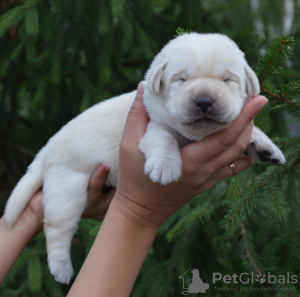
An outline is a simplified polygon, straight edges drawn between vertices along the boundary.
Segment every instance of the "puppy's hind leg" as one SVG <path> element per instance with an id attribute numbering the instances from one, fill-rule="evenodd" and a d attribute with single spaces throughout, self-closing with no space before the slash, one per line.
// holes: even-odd
<path id="1" fill-rule="evenodd" d="M 268 162 L 273 165 L 281 165 L 285 163 L 285 158 L 283 154 L 279 148 L 271 141 L 271 139 L 258 128 L 254 125 L 249 145 L 246 151 L 246 155 L 247 155 L 255 159 Z"/>
<path id="2" fill-rule="evenodd" d="M 77 229 L 77 225 L 86 206 L 87 200 L 87 191 L 89 175 L 85 173 L 75 171 L 69 168 L 60 166 L 50 168 L 46 176 L 44 184 L 44 230 L 46 239 L 48 259 L 48 263 L 51 273 L 57 282 L 68 284 L 73 274 L 73 269 L 70 256 L 70 248 L 72 238 Z"/>

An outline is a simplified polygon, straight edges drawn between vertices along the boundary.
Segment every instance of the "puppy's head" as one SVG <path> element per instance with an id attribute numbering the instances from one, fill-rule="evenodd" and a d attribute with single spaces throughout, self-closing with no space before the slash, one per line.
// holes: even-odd
<path id="1" fill-rule="evenodd" d="M 192 33 L 182 35 L 168 43 L 156 57 L 146 75 L 147 86 L 144 101 L 151 118 L 170 126 L 188 139 L 197 140 L 226 127 L 237 117 L 246 101 L 259 94 L 259 83 L 255 74 L 246 61 L 243 53 L 234 42 L 224 35 L 216 34 L 203 34 Z"/>

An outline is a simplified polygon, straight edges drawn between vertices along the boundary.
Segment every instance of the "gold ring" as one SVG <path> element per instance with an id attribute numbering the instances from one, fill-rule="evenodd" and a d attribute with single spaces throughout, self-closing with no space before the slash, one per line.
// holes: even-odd
<path id="1" fill-rule="evenodd" d="M 234 176 L 235 176 L 239 173 L 235 167 L 236 166 L 232 163 L 229 165 L 232 171 L 233 175 Z"/>

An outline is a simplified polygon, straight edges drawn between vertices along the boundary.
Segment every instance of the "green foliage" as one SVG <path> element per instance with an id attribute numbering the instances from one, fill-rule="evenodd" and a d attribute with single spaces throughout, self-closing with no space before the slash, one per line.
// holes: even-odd
<path id="1" fill-rule="evenodd" d="M 0 38 L 6 31 L 6 30 L 15 25 L 17 25 L 17 23 L 25 18 L 25 22 L 26 28 L 27 33 L 31 35 L 36 35 L 38 26 L 38 13 L 35 7 L 41 1 L 39 0 L 33 0 L 29 1 L 26 1 L 23 5 L 17 6 L 9 10 L 3 15 L 0 18 Z"/>
<path id="2" fill-rule="evenodd" d="M 39 33 L 39 17 L 38 12 L 36 8 L 32 8 L 26 12 L 25 24 L 26 34 L 29 35 L 35 36 L 36 35 Z"/>
<path id="3" fill-rule="evenodd" d="M 42 278 L 41 269 L 41 263 L 39 258 L 37 255 L 33 255 L 29 260 L 28 267 L 28 272 L 27 270 L 28 278 L 28 284 L 31 291 L 35 292 L 39 292 L 41 288 L 41 282 Z"/>
<path id="4" fill-rule="evenodd" d="M 295 15 L 290 37 L 282 27 L 286 16 L 284 1 L 276 0 L 257 1 L 258 7 L 252 5 L 256 1 L 194 0 L 166 0 L 60 1 L 34 0 L 12 1 L 0 1 L 0 204 L 2 208 L 16 182 L 22 175 L 35 154 L 59 128 L 77 114 L 98 101 L 135 89 L 158 50 L 174 36 L 194 31 L 201 32 L 220 32 L 234 39 L 245 53 L 249 64 L 254 66 L 260 81 L 262 93 L 268 97 L 269 102 L 256 119 L 256 124 L 264 130 L 284 151 L 287 161 L 285 165 L 279 167 L 269 166 L 258 162 L 251 168 L 235 177 L 219 182 L 214 188 L 196 197 L 168 220 L 161 228 L 145 262 L 132 293 L 133 297 L 150 296 L 182 296 L 182 280 L 177 278 L 190 268 L 198 268 L 203 281 L 210 284 L 210 289 L 202 296 L 300 296 L 299 285 L 284 284 L 285 291 L 279 291 L 279 284 L 269 285 L 275 291 L 259 292 L 253 290 L 267 288 L 257 283 L 250 285 L 217 283 L 218 287 L 234 288 L 243 287 L 245 291 L 228 292 L 215 290 L 211 282 L 213 271 L 228 275 L 244 273 L 299 274 L 300 264 L 300 189 L 299 180 L 300 145 L 299 141 L 300 93 L 299 24 L 298 19 L 300 6 L 294 1 Z M 48 271 L 44 234 L 39 234 L 25 249 L 0 288 L 0 296 L 65 296 L 70 287 L 56 283 Z M 72 242 L 72 259 L 76 275 L 88 252 L 101 225 L 100 221 L 83 219 L 79 225 L 79 229 Z"/>
<path id="5" fill-rule="evenodd" d="M 261 86 L 263 87 L 266 80 L 271 77 L 275 74 L 281 69 L 283 64 L 287 61 L 288 56 L 293 52 L 295 45 L 295 41 L 293 37 L 292 38 L 285 35 L 286 36 L 280 36 L 274 40 L 270 47 L 266 51 L 266 52 L 258 61 L 256 67 L 256 73 L 259 79 Z"/>
<path id="6" fill-rule="evenodd" d="M 295 39 L 284 35 L 286 36 L 279 36 L 272 44 L 261 58 L 257 61 L 256 71 L 261 85 L 261 89 L 268 97 L 271 101 L 269 105 L 266 106 L 258 118 L 258 120 L 268 116 L 270 117 L 283 110 L 295 117 L 299 117 L 299 112 L 300 103 L 299 99 L 300 91 L 300 80 L 292 80 L 284 85 L 278 90 L 275 86 L 273 81 L 274 79 L 274 75 L 278 73 L 282 68 L 283 64 L 287 61 L 289 55 L 293 53 L 296 44 Z"/>
<path id="7" fill-rule="evenodd" d="M 174 36 L 176 37 L 180 35 L 187 34 L 185 33 L 190 33 L 191 31 L 191 30 L 180 28 L 182 27 L 178 27 L 176 30 L 177 35 Z"/>

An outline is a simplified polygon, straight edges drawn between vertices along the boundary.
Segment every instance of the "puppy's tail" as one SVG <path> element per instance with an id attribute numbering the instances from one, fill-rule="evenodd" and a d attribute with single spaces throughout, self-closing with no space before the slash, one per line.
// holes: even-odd
<path id="1" fill-rule="evenodd" d="M 17 184 L 7 202 L 5 209 L 4 217 L 8 227 L 11 228 L 18 218 L 32 197 L 37 191 L 37 190 L 41 188 L 43 181 L 42 176 L 43 178 L 43 161 L 44 149 L 42 149 L 35 158 L 28 168 L 27 172 L 20 180 Z"/>

